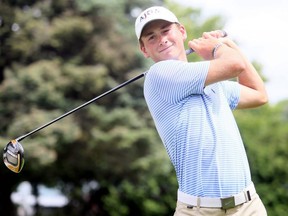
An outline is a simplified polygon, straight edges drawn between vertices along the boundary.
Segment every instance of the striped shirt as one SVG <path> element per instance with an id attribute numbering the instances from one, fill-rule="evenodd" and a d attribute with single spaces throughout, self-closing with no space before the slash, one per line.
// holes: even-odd
<path id="1" fill-rule="evenodd" d="M 166 60 L 154 64 L 149 70 L 145 77 L 144 88 L 144 96 L 158 132 L 175 169 L 179 186 L 179 190 L 190 195 L 201 197 L 224 197 L 239 193 L 241 191 L 251 183 L 250 170 L 246 154 L 239 131 L 232 112 L 238 104 L 240 92 L 240 87 L 237 82 L 227 81 L 219 82 L 205 87 L 204 85 L 210 63 L 209 61 L 191 63 L 174 60 Z"/>

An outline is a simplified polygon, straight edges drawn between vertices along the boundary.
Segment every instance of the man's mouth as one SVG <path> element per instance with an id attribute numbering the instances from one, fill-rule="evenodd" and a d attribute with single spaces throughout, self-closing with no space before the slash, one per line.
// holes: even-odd
<path id="1" fill-rule="evenodd" d="M 173 46 L 171 45 L 166 47 L 165 48 L 160 50 L 160 53 L 164 52 Z"/>

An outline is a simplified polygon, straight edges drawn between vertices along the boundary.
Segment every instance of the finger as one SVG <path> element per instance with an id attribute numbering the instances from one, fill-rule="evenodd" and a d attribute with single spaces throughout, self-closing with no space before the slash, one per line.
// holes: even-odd
<path id="1" fill-rule="evenodd" d="M 199 44 L 202 40 L 203 41 L 204 38 L 200 37 L 201 38 L 196 38 L 191 41 L 195 43 L 195 44 Z"/>
<path id="2" fill-rule="evenodd" d="M 212 32 L 204 32 L 202 35 L 203 38 L 207 39 L 213 37 L 217 37 L 215 35 L 215 31 L 214 33 Z"/>
<path id="3" fill-rule="evenodd" d="M 205 32 L 204 32 L 202 36 L 205 38 L 206 38 L 210 37 L 207 35 L 213 36 L 211 37 L 219 38 L 226 37 L 227 35 L 226 31 L 222 30 L 213 30 L 215 31 Z"/>
<path id="4" fill-rule="evenodd" d="M 199 41 L 197 39 L 193 39 L 195 40 L 192 40 L 188 42 L 188 46 L 193 49 L 197 47 L 198 47 Z"/>

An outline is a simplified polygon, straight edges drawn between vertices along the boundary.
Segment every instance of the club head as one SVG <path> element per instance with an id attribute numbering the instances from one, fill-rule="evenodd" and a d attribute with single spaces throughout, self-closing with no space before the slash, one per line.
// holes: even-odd
<path id="1" fill-rule="evenodd" d="M 16 140 L 11 140 L 5 147 L 4 149 L 3 158 L 5 165 L 12 171 L 16 173 L 19 173 L 22 169 L 24 165 L 24 150 L 21 144 Z"/>

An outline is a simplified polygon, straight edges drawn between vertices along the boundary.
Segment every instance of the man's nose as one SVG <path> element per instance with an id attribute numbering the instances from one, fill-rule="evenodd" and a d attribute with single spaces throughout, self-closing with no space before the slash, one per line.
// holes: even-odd
<path id="1" fill-rule="evenodd" d="M 160 37 L 159 45 L 161 46 L 167 43 L 168 42 L 166 37 Z"/>

